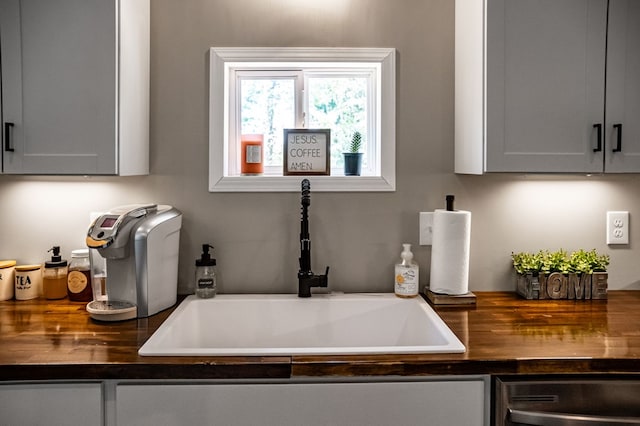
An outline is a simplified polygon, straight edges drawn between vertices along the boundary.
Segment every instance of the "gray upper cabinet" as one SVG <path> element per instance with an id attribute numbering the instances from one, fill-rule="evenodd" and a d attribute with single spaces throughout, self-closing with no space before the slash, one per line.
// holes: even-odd
<path id="1" fill-rule="evenodd" d="M 606 124 L 605 145 L 607 149 L 605 153 L 605 171 L 614 172 L 640 172 L 640 1 L 634 0 L 610 0 L 609 5 L 606 94 Z"/>
<path id="2" fill-rule="evenodd" d="M 640 31 L 637 24 L 640 20 L 640 2 L 631 0 L 456 0 L 455 172 L 481 174 L 487 172 L 543 172 L 556 173 L 640 172 L 640 48 Z M 618 135 L 621 135 L 621 148 L 617 149 Z"/>
<path id="3" fill-rule="evenodd" d="M 131 175 L 148 174 L 149 150 L 149 0 L 0 0 L 0 43 L 2 82 L 2 172 L 8 174 L 48 174 Z"/>

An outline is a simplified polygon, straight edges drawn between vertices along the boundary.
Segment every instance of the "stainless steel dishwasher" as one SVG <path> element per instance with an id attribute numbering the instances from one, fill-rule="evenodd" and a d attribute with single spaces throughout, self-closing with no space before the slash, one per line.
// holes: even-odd
<path id="1" fill-rule="evenodd" d="M 530 379 L 496 378 L 495 385 L 494 425 L 499 426 L 533 425 L 540 426 L 592 426 L 615 425 L 640 425 L 640 376 L 635 377 L 604 379 L 600 378 L 588 379 L 565 378 L 561 379 Z"/>

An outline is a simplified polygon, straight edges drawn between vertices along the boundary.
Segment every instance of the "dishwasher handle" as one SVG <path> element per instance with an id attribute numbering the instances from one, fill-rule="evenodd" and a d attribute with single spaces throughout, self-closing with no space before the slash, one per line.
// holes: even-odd
<path id="1" fill-rule="evenodd" d="M 508 418 L 512 424 L 516 425 L 537 426 L 596 426 L 619 425 L 636 425 L 640 424 L 640 418 L 636 417 L 603 416 L 547 412 L 529 411 L 519 410 L 508 408 Z"/>

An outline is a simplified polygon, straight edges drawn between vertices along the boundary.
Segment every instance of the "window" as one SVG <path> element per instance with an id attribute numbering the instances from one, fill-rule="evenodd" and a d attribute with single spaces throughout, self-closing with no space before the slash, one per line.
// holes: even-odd
<path id="1" fill-rule="evenodd" d="M 394 49 L 296 48 L 211 48 L 210 56 L 210 191 L 299 191 L 300 176 L 283 176 L 283 130 L 294 128 L 331 129 L 331 172 L 329 176 L 310 176 L 315 191 L 395 191 L 395 53 Z M 258 176 L 242 176 L 240 164 L 240 142 L 242 135 L 255 133 L 263 135 L 263 152 L 264 172 Z M 356 130 L 363 135 L 363 163 L 361 177 L 344 177 L 342 153 Z"/>

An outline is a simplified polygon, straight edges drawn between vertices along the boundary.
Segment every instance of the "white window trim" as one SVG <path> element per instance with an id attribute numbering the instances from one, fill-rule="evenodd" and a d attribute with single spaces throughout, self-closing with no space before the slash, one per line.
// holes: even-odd
<path id="1" fill-rule="evenodd" d="M 328 62 L 378 62 L 381 66 L 380 93 L 378 109 L 380 116 L 377 132 L 381 146 L 380 176 L 306 176 L 312 183 L 313 191 L 343 192 L 395 191 L 395 49 L 389 48 L 210 48 L 209 120 L 209 192 L 296 192 L 300 190 L 300 182 L 304 176 L 231 176 L 227 167 L 229 124 L 225 106 L 229 104 L 229 69 L 234 63 L 263 61 L 271 63 Z"/>

